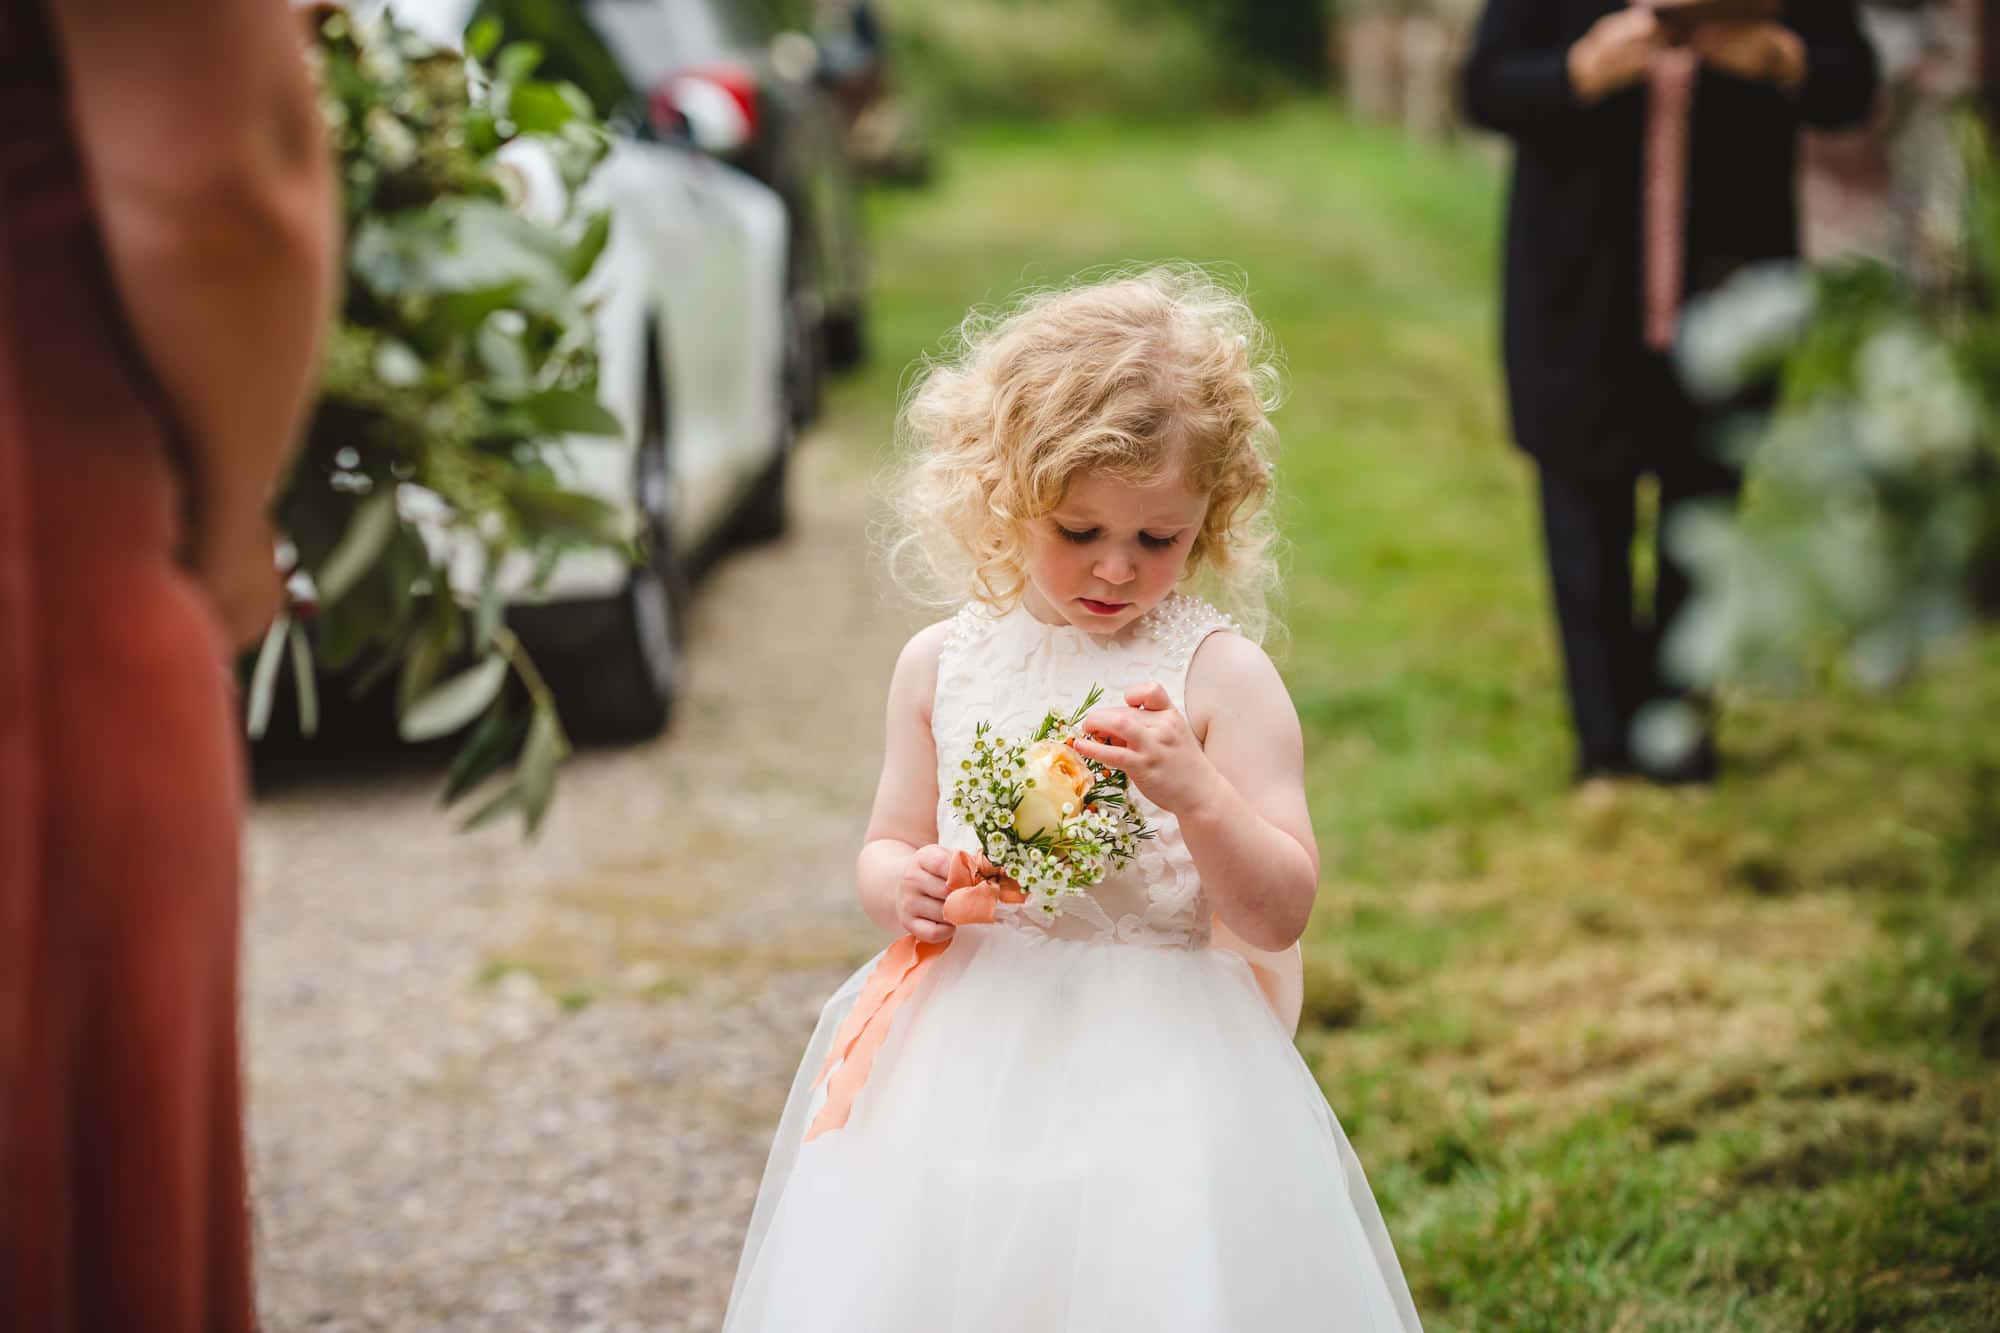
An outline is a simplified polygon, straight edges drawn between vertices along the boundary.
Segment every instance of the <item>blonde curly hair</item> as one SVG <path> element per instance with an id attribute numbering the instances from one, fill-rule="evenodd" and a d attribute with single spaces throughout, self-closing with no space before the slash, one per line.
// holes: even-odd
<path id="1" fill-rule="evenodd" d="M 1280 371 L 1267 333 L 1241 296 L 1192 264 L 1119 272 L 1081 285 L 1031 292 L 998 313 L 974 311 L 961 325 L 949 353 L 929 363 L 904 402 L 897 433 L 903 461 L 891 490 L 894 512 L 890 559 L 899 579 L 928 601 L 948 605 L 971 599 L 1005 612 L 1025 593 L 1029 524 L 1058 508 L 1073 478 L 1095 471 L 1146 485 L 1176 474 L 1211 503 L 1190 550 L 1183 581 L 1197 583 L 1254 637 L 1262 637 L 1276 571 L 1270 496 L 1275 431 L 1267 417 L 1280 399 Z"/>

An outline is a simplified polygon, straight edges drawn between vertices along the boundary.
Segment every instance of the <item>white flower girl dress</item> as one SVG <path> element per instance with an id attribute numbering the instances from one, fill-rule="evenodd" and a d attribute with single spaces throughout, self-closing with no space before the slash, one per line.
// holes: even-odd
<path id="1" fill-rule="evenodd" d="M 724 1333 L 1411 1333 L 1421 1325 L 1359 1160 L 1242 956 L 1211 945 L 1211 913 L 1174 818 L 1134 790 L 1139 809 L 1156 831 L 1135 860 L 1051 920 L 1030 906 L 1001 906 L 994 925 L 962 926 L 899 1011 L 843 1126 L 806 1141 L 807 1127 L 827 1092 L 814 1081 L 873 964 L 864 967 L 832 996 L 809 1045 L 775 1139 L 737 1274 Z M 1114 700 L 1132 683 L 1158 679 L 1182 707 L 1188 663 L 1201 639 L 1229 622 L 1202 601 L 1176 594 L 1110 640 L 1038 621 L 1024 608 L 996 617 L 970 607 L 958 613 L 941 654 L 933 713 L 940 791 L 947 795 L 982 719 L 1005 735 L 1030 731 L 1049 709 L 1070 710 L 1097 684 Z M 974 835 L 940 799 L 938 842 L 976 852 Z"/>

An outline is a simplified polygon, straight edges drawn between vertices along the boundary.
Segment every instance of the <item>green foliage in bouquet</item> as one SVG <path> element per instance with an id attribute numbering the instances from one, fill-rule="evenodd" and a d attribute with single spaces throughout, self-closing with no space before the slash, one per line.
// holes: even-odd
<path id="1" fill-rule="evenodd" d="M 469 826 L 517 810 L 531 833 L 543 815 L 568 744 L 548 691 L 504 621 L 502 570 L 545 571 L 565 548 L 626 543 L 607 506 L 565 488 L 555 464 L 564 434 L 617 434 L 621 426 L 598 402 L 592 326 L 577 289 L 606 245 L 608 216 L 578 217 L 568 203 L 607 147 L 587 101 L 573 87 L 532 78 L 540 53 L 525 43 L 499 50 L 490 76 L 476 62 L 492 53 L 493 31 L 474 32 L 470 57 L 439 49 L 390 21 L 328 9 L 314 15 L 315 51 L 341 186 L 347 241 L 344 303 L 328 346 L 320 397 L 276 517 L 296 557 L 295 604 L 266 639 L 251 680 L 249 725 L 254 735 L 266 728 L 277 666 L 289 654 L 297 683 L 302 731 L 316 728 L 314 665 L 351 674 L 358 694 L 393 676 L 401 731 L 411 741 L 447 735 L 480 720 L 448 774 L 444 798 L 452 802 L 512 762 L 513 778 L 469 817 Z M 533 221 L 516 207 L 524 175 L 500 151 L 520 142 L 562 183 L 565 216 Z M 525 710 L 507 697 L 509 676 L 522 682 Z"/>
<path id="2" fill-rule="evenodd" d="M 1697 597 L 1667 646 L 1672 664 L 1693 681 L 1762 680 L 1797 685 L 1835 661 L 1863 683 L 1882 688 L 1902 680 L 1978 618 L 2000 609 L 2000 187 L 2000 172 L 1982 128 L 1969 120 L 1964 127 L 1963 226 L 1941 265 L 1919 278 L 1875 260 L 1847 262 L 1812 273 L 1793 267 L 1748 272 L 1690 310 L 1680 352 L 1690 383 L 1722 396 L 1759 377 L 1776 374 L 1780 402 L 1770 421 L 1754 431 L 1749 493 L 1738 517 L 1697 513 L 1668 537 L 1696 572 Z"/>

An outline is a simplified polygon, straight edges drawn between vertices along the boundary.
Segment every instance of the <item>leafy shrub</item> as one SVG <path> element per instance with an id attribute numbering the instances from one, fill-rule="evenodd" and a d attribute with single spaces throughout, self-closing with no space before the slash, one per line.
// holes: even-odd
<path id="1" fill-rule="evenodd" d="M 1955 260 L 1926 283 L 1870 259 L 1813 272 L 1794 267 L 1750 271 L 1691 310 L 1679 351 L 1691 381 L 1721 396 L 1775 368 L 1781 388 L 1780 409 L 1755 437 L 1748 502 L 1738 516 L 1695 515 L 1670 537 L 1697 572 L 1697 599 L 1674 633 L 1668 651 L 1681 673 L 1700 681 L 1751 678 L 1807 680 L 1833 655 L 1860 681 L 1875 686 L 1893 685 L 2000 602 L 2000 293 L 2000 172 L 1982 133 L 1966 124 L 1965 226 Z"/>
<path id="2" fill-rule="evenodd" d="M 941 5 L 894 0 L 885 6 L 898 79 L 910 84 L 939 112 L 962 118 L 1047 118 L 1086 113 L 1143 116 L 1185 116 L 1220 107 L 1254 105 L 1300 78 L 1318 78 L 1325 67 L 1324 17 L 1317 3 L 1242 6 L 1226 0 L 1180 0 L 1165 6 L 1132 0 L 997 0 Z"/>

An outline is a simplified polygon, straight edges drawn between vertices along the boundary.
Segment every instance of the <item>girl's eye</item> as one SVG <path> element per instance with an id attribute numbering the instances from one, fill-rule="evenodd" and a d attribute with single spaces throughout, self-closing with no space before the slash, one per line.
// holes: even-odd
<path id="1" fill-rule="evenodd" d="M 1081 545 L 1093 542 L 1101 535 L 1101 529 L 1095 527 L 1077 531 L 1057 523 L 1056 529 L 1061 538 L 1069 543 Z M 1149 550 L 1168 550 L 1179 542 L 1181 534 L 1161 536 L 1142 532 L 1139 536 L 1140 543 Z"/>

